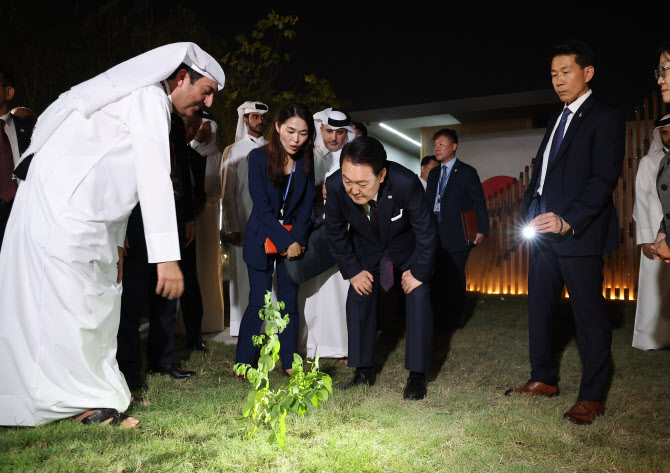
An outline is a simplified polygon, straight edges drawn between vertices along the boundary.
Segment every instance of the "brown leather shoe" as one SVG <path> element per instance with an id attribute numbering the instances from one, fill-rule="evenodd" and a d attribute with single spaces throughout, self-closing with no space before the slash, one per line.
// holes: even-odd
<path id="1" fill-rule="evenodd" d="M 593 422 L 597 416 L 603 414 L 605 410 L 605 402 L 595 402 L 578 400 L 574 406 L 569 411 L 564 414 L 564 418 L 578 425 L 587 425 L 593 423 Z"/>
<path id="2" fill-rule="evenodd" d="M 513 393 L 517 393 L 529 395 L 550 397 L 554 397 L 560 394 L 558 385 L 550 385 L 540 382 L 534 382 L 530 381 L 523 386 L 515 388 L 508 389 L 505 393 L 506 396 L 509 396 Z"/>

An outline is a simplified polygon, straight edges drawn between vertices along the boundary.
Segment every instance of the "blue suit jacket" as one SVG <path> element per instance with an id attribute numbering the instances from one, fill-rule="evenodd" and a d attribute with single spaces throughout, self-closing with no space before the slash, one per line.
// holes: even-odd
<path id="1" fill-rule="evenodd" d="M 381 239 L 377 237 L 362 206 L 354 203 L 345 191 L 340 170 L 331 175 L 326 181 L 327 194 L 326 205 L 326 225 L 330 249 L 344 278 L 349 279 L 364 270 L 371 272 L 384 255 L 392 261 L 394 265 L 402 271 L 409 269 L 417 280 L 424 282 L 430 281 L 432 273 L 437 244 L 436 229 L 427 204 L 423 187 L 415 173 L 394 162 L 388 162 L 385 183 L 378 196 L 378 219 Z"/>
<path id="2" fill-rule="evenodd" d="M 555 158 L 547 169 L 543 191 L 547 211 L 556 213 L 572 226 L 575 232 L 574 236 L 562 237 L 551 235 L 546 239 L 557 254 L 564 256 L 584 256 L 597 255 L 617 249 L 619 244 L 619 226 L 612 195 L 616 187 L 621 172 L 625 150 L 625 137 L 626 127 L 624 113 L 597 100 L 591 95 L 579 108 L 571 121 Z M 524 196 L 520 214 L 522 221 L 528 220 L 527 211 L 541 175 L 543 156 L 552 131 L 562 111 L 551 119 L 535 160 L 532 177 Z"/>
<path id="3" fill-rule="evenodd" d="M 438 225 L 440 240 L 440 245 L 443 250 L 451 253 L 465 251 L 470 248 L 466 243 L 461 216 L 462 211 L 476 209 L 478 232 L 486 235 L 489 231 L 489 218 L 484 194 L 480 179 L 475 168 L 457 159 L 454 165 L 441 200 L 441 210 L 442 218 Z M 436 197 L 441 167 L 437 166 L 429 172 L 426 191 L 427 200 L 432 213 Z"/>
<path id="4" fill-rule="evenodd" d="M 248 157 L 249 163 L 249 190 L 253 205 L 244 236 L 243 260 L 253 268 L 260 270 L 267 269 L 269 259 L 264 248 L 264 244 L 267 237 L 274 243 L 278 251 L 282 251 L 295 242 L 306 247 L 308 231 L 311 225 L 311 215 L 315 194 L 314 174 L 312 165 L 309 175 L 305 173 L 303 160 L 296 161 L 295 170 L 293 176 L 293 191 L 290 203 L 284 214 L 290 217 L 284 220 L 284 225 L 294 225 L 290 232 L 278 222 L 284 190 L 274 186 L 268 177 L 267 160 L 267 154 L 261 149 L 252 150 Z"/>

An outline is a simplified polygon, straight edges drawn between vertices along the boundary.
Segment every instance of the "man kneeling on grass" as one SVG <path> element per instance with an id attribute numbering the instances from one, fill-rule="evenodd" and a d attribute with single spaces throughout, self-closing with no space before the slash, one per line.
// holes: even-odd
<path id="1" fill-rule="evenodd" d="M 344 146 L 340 158 L 340 169 L 327 179 L 326 222 L 330 249 L 337 262 L 342 275 L 350 281 L 346 305 L 349 352 L 348 366 L 356 368 L 355 375 L 341 386 L 343 390 L 361 384 L 373 385 L 374 381 L 373 356 L 376 333 L 377 307 L 379 286 L 386 292 L 398 281 L 402 285 L 406 303 L 406 351 L 405 366 L 410 372 L 404 392 L 404 399 L 419 400 L 426 396 L 425 375 L 431 360 L 433 317 L 430 299 L 430 283 L 437 244 L 435 223 L 426 200 L 423 188 L 416 174 L 397 163 L 387 161 L 386 153 L 380 142 L 370 137 L 361 137 Z"/>

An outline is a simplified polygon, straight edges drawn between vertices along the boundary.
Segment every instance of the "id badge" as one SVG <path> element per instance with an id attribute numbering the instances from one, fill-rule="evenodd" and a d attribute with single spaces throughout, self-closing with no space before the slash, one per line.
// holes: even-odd
<path id="1" fill-rule="evenodd" d="M 434 213 L 439 213 L 440 211 L 440 202 L 435 202 L 434 209 Z"/>

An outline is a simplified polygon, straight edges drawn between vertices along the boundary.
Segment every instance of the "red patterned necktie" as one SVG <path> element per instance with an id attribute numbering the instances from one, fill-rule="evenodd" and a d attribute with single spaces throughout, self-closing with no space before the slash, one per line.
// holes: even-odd
<path id="1" fill-rule="evenodd" d="M 386 293 L 390 290 L 394 283 L 393 262 L 385 256 L 383 256 L 380 262 L 380 286 Z M 378 219 L 378 210 L 376 201 L 371 200 L 367 203 L 370 205 L 370 221 L 377 236 L 380 237 L 380 233 Z"/>
<path id="2" fill-rule="evenodd" d="M 394 283 L 393 262 L 385 256 L 383 256 L 380 262 L 380 285 L 382 289 L 386 292 L 390 290 Z"/>
<path id="3" fill-rule="evenodd" d="M 7 135 L 5 131 L 5 121 L 0 118 L 0 198 L 7 202 L 12 200 L 16 193 L 16 184 L 12 177 L 14 166 L 13 156 L 10 143 Z"/>

